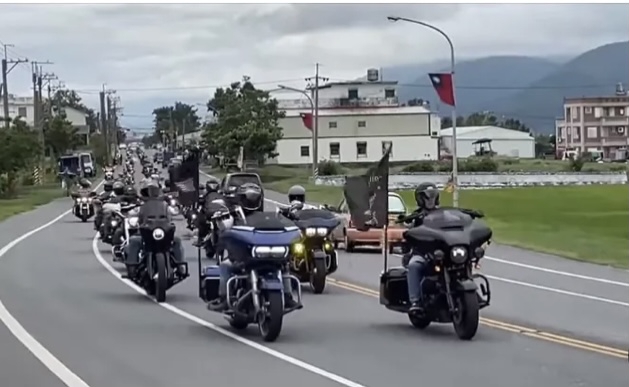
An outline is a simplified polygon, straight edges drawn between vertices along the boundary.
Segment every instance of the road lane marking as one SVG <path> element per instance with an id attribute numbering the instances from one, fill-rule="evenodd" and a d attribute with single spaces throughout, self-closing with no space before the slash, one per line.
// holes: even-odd
<path id="1" fill-rule="evenodd" d="M 615 348 L 556 334 L 496 320 L 481 317 L 480 321 L 482 325 L 546 341 L 588 351 L 626 360 L 629 358 L 628 351 Z M 347 282 L 329 278 L 328 282 L 332 285 L 346 290 L 376 298 L 379 298 L 379 292 L 375 290 Z"/>
<path id="2" fill-rule="evenodd" d="M 156 303 L 152 297 L 147 296 L 145 291 L 130 280 L 122 278 L 122 276 L 102 255 L 98 247 L 98 233 L 92 241 L 92 248 L 94 256 L 106 270 L 123 283 L 140 294 L 145 296 L 159 306 L 171 312 L 192 322 L 207 328 L 251 348 L 307 371 L 347 387 L 365 387 L 365 386 L 311 364 L 285 354 L 245 338 L 185 311 L 169 303 Z"/>

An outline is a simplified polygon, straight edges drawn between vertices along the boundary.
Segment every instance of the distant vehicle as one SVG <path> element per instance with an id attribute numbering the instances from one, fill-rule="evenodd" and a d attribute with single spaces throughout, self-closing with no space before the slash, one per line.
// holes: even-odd
<path id="1" fill-rule="evenodd" d="M 358 231 L 351 222 L 349 209 L 344 197 L 338 207 L 328 207 L 328 209 L 334 212 L 341 219 L 341 223 L 332 233 L 333 240 L 338 244 L 339 242 L 344 244 L 344 249 L 348 252 L 353 252 L 356 245 L 365 245 L 378 246 L 382 248 L 383 234 L 382 229 L 370 229 L 366 231 Z M 399 215 L 406 215 L 408 212 L 408 208 L 399 194 L 393 192 L 389 192 L 388 197 L 389 218 L 388 237 L 388 246 L 390 253 L 397 247 L 402 247 L 403 239 L 403 233 L 407 228 L 395 223 Z"/>
<path id="2" fill-rule="evenodd" d="M 85 177 L 96 177 L 96 166 L 94 162 L 93 156 L 91 152 L 83 152 L 79 154 L 81 163 L 81 167 L 83 171 Z"/>
<path id="3" fill-rule="evenodd" d="M 252 183 L 258 185 L 262 191 L 263 203 L 262 207 L 259 211 L 264 211 L 264 191 L 263 187 L 262 182 L 258 174 L 254 173 L 235 172 L 226 175 L 221 181 L 220 186 L 223 193 L 226 197 L 233 197 L 233 195 L 237 189 L 237 188 L 246 183 Z"/>
<path id="4" fill-rule="evenodd" d="M 123 143 L 124 144 L 120 144 L 119 147 L 119 149 L 123 150 L 127 149 L 127 145 Z"/>

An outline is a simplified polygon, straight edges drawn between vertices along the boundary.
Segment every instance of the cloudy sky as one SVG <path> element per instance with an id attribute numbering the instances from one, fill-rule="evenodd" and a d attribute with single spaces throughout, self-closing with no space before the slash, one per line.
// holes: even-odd
<path id="1" fill-rule="evenodd" d="M 206 102 L 215 86 L 223 86 L 248 74 L 260 87 L 272 88 L 279 83 L 300 88 L 305 86 L 304 78 L 313 74 L 315 62 L 322 63 L 321 74 L 333 80 L 348 80 L 362 76 L 367 68 L 426 62 L 447 58 L 448 48 L 437 33 L 408 24 L 387 22 L 386 15 L 398 15 L 430 22 L 445 30 L 453 40 L 460 59 L 500 54 L 547 56 L 576 54 L 609 42 L 627 40 L 629 33 L 629 5 L 456 5 L 452 4 L 382 5 L 271 4 L 261 5 L 4 5 L 0 7 L 0 42 L 15 45 L 9 49 L 9 57 L 24 56 L 34 60 L 55 62 L 44 69 L 55 74 L 69 87 L 80 91 L 88 104 L 97 108 L 97 93 L 103 83 L 116 90 L 124 107 L 123 124 L 133 128 L 151 127 L 151 112 L 154 107 L 180 100 L 193 104 Z M 18 65 L 10 74 L 10 93 L 25 95 L 29 92 L 30 64 Z"/>

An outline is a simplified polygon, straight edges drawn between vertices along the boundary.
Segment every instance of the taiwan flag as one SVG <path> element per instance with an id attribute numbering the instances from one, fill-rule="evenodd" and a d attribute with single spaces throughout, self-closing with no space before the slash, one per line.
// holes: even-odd
<path id="1" fill-rule="evenodd" d="M 427 75 L 429 75 L 431 82 L 439 97 L 442 102 L 446 104 L 451 106 L 455 106 L 455 101 L 453 85 L 453 75 L 450 73 L 432 73 Z"/>
<path id="2" fill-rule="evenodd" d="M 300 116 L 302 120 L 303 124 L 307 129 L 312 131 L 313 129 L 313 114 L 311 113 L 301 113 Z"/>

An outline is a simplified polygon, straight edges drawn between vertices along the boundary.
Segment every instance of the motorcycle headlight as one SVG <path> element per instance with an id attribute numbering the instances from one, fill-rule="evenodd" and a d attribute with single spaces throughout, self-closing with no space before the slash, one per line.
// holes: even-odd
<path id="1" fill-rule="evenodd" d="M 317 235 L 317 229 L 315 228 L 306 228 L 305 233 L 307 237 L 315 237 L 313 236 Z"/>
<path id="2" fill-rule="evenodd" d="M 258 258 L 282 258 L 286 256 L 288 251 L 287 247 L 283 246 L 257 246 L 252 249 L 252 256 Z"/>
<path id="3" fill-rule="evenodd" d="M 302 243 L 295 243 L 293 246 L 293 253 L 298 256 L 302 256 L 305 252 L 305 245 Z"/>
<path id="4" fill-rule="evenodd" d="M 170 199 L 170 206 L 177 206 L 177 201 L 174 199 Z"/>
<path id="5" fill-rule="evenodd" d="M 88 201 L 88 199 L 84 197 L 82 198 L 81 199 L 82 204 L 83 203 L 87 203 Z"/>
<path id="6" fill-rule="evenodd" d="M 161 240 L 165 237 L 165 233 L 163 229 L 159 228 L 155 228 L 157 229 L 154 229 L 152 234 L 153 238 L 157 241 Z"/>
<path id="7" fill-rule="evenodd" d="M 137 228 L 139 224 L 139 218 L 137 217 L 130 217 L 128 221 L 129 221 L 129 226 L 133 228 Z"/>
<path id="8" fill-rule="evenodd" d="M 194 220 L 197 218 L 197 214 L 193 213 L 191 216 L 191 219 Z"/>
<path id="9" fill-rule="evenodd" d="M 451 250 L 451 258 L 452 262 L 456 264 L 460 264 L 464 263 L 467 258 L 467 250 L 464 248 L 460 247 L 456 247 Z"/>
<path id="10" fill-rule="evenodd" d="M 323 227 L 321 228 L 317 228 L 316 231 L 317 235 L 321 237 L 325 237 L 328 233 L 328 229 Z"/>
<path id="11" fill-rule="evenodd" d="M 116 220 L 112 220 L 111 222 L 111 226 L 112 226 L 114 227 L 118 225 L 118 221 Z"/>

